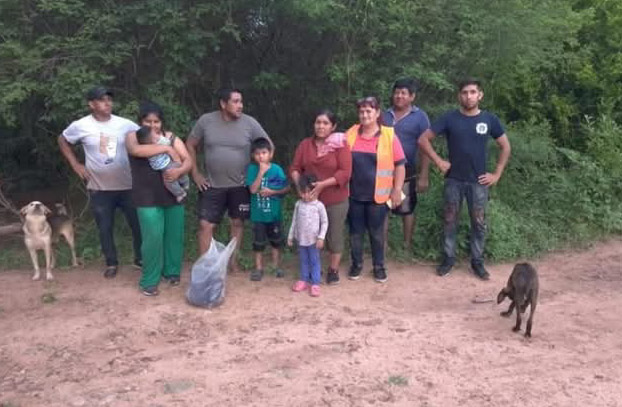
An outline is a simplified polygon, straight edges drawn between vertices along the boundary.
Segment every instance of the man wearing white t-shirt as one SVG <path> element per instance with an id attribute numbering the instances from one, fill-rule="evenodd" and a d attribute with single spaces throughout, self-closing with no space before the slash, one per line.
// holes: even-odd
<path id="1" fill-rule="evenodd" d="M 87 189 L 90 196 L 91 208 L 98 227 L 101 247 L 106 263 L 105 278 L 113 278 L 117 275 L 118 261 L 113 235 L 115 211 L 117 207 L 121 209 L 125 216 L 132 233 L 134 254 L 134 266 L 141 268 L 141 234 L 136 211 L 131 201 L 132 180 L 125 143 L 126 134 L 135 131 L 139 128 L 134 122 L 112 114 L 112 92 L 101 86 L 89 90 L 86 96 L 91 114 L 71 123 L 57 139 L 61 151 L 75 173 L 83 180 L 87 181 Z M 85 166 L 79 162 L 72 148 L 76 144 L 82 144 L 85 156 Z"/>

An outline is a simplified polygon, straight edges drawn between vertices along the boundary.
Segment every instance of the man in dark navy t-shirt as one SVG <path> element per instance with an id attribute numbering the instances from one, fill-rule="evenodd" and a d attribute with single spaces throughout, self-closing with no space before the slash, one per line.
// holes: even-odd
<path id="1" fill-rule="evenodd" d="M 488 188 L 496 184 L 501 176 L 509 158 L 511 149 L 509 141 L 499 120 L 495 115 L 479 109 L 479 103 L 483 97 L 480 81 L 473 79 L 469 79 L 459 83 L 459 97 L 460 108 L 445 114 L 438 120 L 419 138 L 419 145 L 445 176 L 444 199 L 444 237 L 443 260 L 437 269 L 437 275 L 447 275 L 455 263 L 456 235 L 462 199 L 466 197 L 471 223 L 470 249 L 471 253 L 471 265 L 475 274 L 482 279 L 487 280 L 489 275 L 484 266 L 483 259 L 486 225 L 485 220 L 485 211 L 488 199 Z M 500 155 L 494 172 L 488 173 L 486 167 L 486 156 L 488 140 L 492 137 L 500 149 Z M 446 135 L 450 161 L 443 160 L 435 151 L 430 142 L 437 135 Z"/>
<path id="2" fill-rule="evenodd" d="M 401 143 L 407 160 L 405 167 L 406 172 L 403 190 L 405 197 L 401 204 L 392 212 L 402 217 L 403 226 L 404 248 L 408 250 L 412 244 L 412 239 L 415 226 L 415 217 L 414 212 L 417 201 L 417 192 L 424 193 L 428 186 L 429 160 L 428 156 L 424 154 L 418 154 L 418 140 L 422 133 L 430 127 L 430 123 L 427 114 L 414 104 L 416 96 L 416 88 L 415 81 L 410 77 L 396 80 L 393 86 L 392 101 L 392 106 L 383 113 L 383 124 L 393 128 Z M 385 226 L 385 241 L 387 241 L 388 225 L 388 217 Z M 419 168 L 419 173 L 416 177 L 417 167 Z"/>

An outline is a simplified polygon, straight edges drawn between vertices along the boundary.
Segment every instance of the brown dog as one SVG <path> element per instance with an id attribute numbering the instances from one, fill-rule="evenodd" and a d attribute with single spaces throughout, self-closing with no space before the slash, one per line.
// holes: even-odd
<path id="1" fill-rule="evenodd" d="M 20 212 L 24 218 L 22 229 L 24 233 L 24 242 L 30 254 L 34 269 L 33 281 L 40 279 L 40 272 L 37 253 L 38 250 L 43 250 L 45 254 L 46 266 L 46 280 L 52 280 L 53 276 L 51 271 L 55 265 L 55 256 L 51 246 L 54 239 L 58 239 L 58 235 L 63 235 L 70 247 L 72 255 L 72 264 L 77 267 L 77 260 L 75 252 L 74 235 L 73 223 L 67 214 L 66 210 L 62 204 L 57 204 L 57 208 L 59 213 L 52 215 L 50 210 L 45 205 L 38 201 L 34 201 L 21 208 Z"/>
<path id="2" fill-rule="evenodd" d="M 507 317 L 511 316 L 513 310 L 516 306 L 516 324 L 512 331 L 516 332 L 520 331 L 521 325 L 521 314 L 525 312 L 528 305 L 531 305 L 529 317 L 527 321 L 525 335 L 527 337 L 531 337 L 532 324 L 534 314 L 537 304 L 539 289 L 539 281 L 536 269 L 528 263 L 520 263 L 516 264 L 508 280 L 506 287 L 499 292 L 497 299 L 497 303 L 501 303 L 507 296 L 512 301 L 507 311 L 501 313 L 502 316 Z"/>
<path id="3" fill-rule="evenodd" d="M 65 205 L 61 203 L 55 203 L 55 213 L 48 216 L 48 221 L 52 228 L 52 243 L 57 243 L 62 235 L 70 247 L 72 258 L 72 266 L 77 268 L 78 264 L 75 249 L 75 236 L 73 222 L 69 216 Z M 55 256 L 53 251 L 52 254 L 52 267 L 55 267 Z"/>

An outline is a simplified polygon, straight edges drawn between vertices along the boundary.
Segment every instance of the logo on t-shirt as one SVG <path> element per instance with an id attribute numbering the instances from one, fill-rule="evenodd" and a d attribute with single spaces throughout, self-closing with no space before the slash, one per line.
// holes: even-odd
<path id="1" fill-rule="evenodd" d="M 487 134 L 488 130 L 488 127 L 487 123 L 483 123 L 483 122 L 481 123 L 477 123 L 476 128 L 477 135 L 478 134 L 483 135 Z"/>
<path id="2" fill-rule="evenodd" d="M 112 135 L 100 132 L 100 145 L 99 149 L 100 153 L 106 157 L 104 164 L 109 164 L 113 162 L 116 155 L 117 149 L 117 139 L 116 135 L 112 134 Z"/>

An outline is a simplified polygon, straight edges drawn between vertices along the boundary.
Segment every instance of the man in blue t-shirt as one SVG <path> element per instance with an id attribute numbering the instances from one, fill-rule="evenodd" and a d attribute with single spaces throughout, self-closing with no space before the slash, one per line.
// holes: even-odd
<path id="1" fill-rule="evenodd" d="M 483 97 L 480 81 L 473 79 L 467 79 L 459 84 L 459 97 L 460 108 L 446 113 L 431 126 L 419 139 L 419 145 L 445 176 L 444 201 L 444 243 L 442 263 L 437 267 L 437 274 L 443 276 L 449 273 L 455 262 L 456 235 L 462 199 L 466 197 L 471 223 L 470 249 L 471 253 L 471 265 L 475 274 L 484 281 L 490 278 L 484 266 L 483 259 L 486 226 L 485 219 L 485 211 L 488 199 L 488 189 L 499 181 L 510 155 L 511 147 L 502 125 L 496 116 L 479 108 L 479 104 Z M 486 170 L 486 154 L 489 137 L 494 138 L 500 150 L 500 155 L 494 172 L 490 173 Z M 446 135 L 449 155 L 449 161 L 442 159 L 435 151 L 430 142 L 437 135 Z"/>
<path id="2" fill-rule="evenodd" d="M 403 78 L 396 81 L 393 86 L 392 101 L 392 107 L 386 110 L 383 115 L 383 124 L 393 128 L 399 139 L 406 157 L 405 178 L 403 190 L 405 197 L 401 204 L 396 208 L 392 212 L 402 217 L 403 224 L 404 248 L 409 249 L 412 244 L 412 240 L 415 224 L 414 212 L 417 201 L 417 192 L 422 193 L 428 189 L 429 159 L 427 155 L 418 153 L 418 140 L 422 133 L 430 127 L 430 123 L 427 114 L 422 110 L 413 104 L 416 97 L 416 84 L 412 78 Z M 385 241 L 387 241 L 388 225 L 388 217 L 385 226 Z M 416 176 L 417 167 L 419 167 L 419 175 Z"/>

